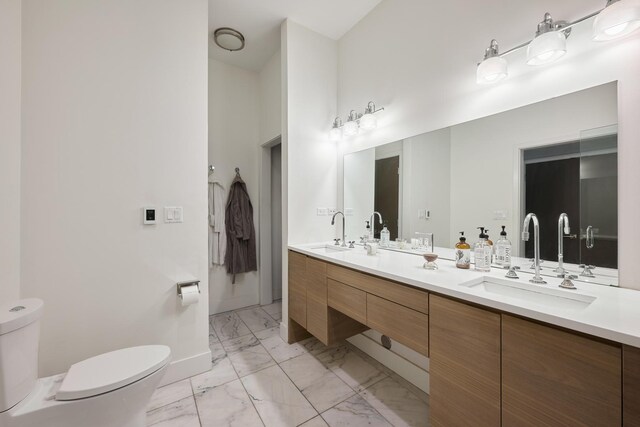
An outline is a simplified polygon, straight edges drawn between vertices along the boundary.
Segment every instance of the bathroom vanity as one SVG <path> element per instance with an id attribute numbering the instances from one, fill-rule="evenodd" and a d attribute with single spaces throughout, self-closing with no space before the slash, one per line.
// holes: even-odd
<path id="1" fill-rule="evenodd" d="M 430 426 L 620 426 L 629 427 L 640 424 L 640 292 L 631 290 L 579 282 L 575 291 L 558 288 L 561 279 L 549 279 L 546 285 L 529 284 L 527 274 L 516 280 L 504 279 L 505 270 L 493 268 L 489 274 L 457 269 L 453 261 L 439 261 L 439 270 L 424 270 L 421 256 L 384 250 L 371 257 L 361 248 L 345 250 L 323 244 L 289 245 L 289 303 L 288 336 L 290 344 L 312 335 L 327 346 L 371 328 L 430 358 Z"/>

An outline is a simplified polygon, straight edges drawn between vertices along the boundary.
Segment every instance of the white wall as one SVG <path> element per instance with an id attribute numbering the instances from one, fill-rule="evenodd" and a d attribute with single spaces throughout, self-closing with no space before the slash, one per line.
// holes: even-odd
<path id="1" fill-rule="evenodd" d="M 258 78 L 259 82 L 260 112 L 260 133 L 259 144 L 263 144 L 272 140 L 281 134 L 282 117 L 281 110 L 281 53 L 279 49 L 267 62 L 259 73 Z"/>
<path id="2" fill-rule="evenodd" d="M 451 169 L 451 228 L 450 241 L 455 242 L 458 237 L 457 231 L 465 230 L 470 242 L 475 242 L 479 233 L 477 226 L 489 227 L 491 238 L 497 242 L 500 225 L 505 225 L 512 242 L 516 243 L 520 234 L 522 219 L 526 214 L 514 208 L 519 205 L 520 197 L 519 189 L 514 188 L 514 182 L 521 183 L 517 166 L 520 160 L 519 151 L 524 148 L 579 140 L 582 131 L 617 124 L 617 92 L 615 82 L 570 94 L 451 127 L 451 158 L 453 162 Z M 493 210 L 507 211 L 507 220 L 494 220 Z M 517 255 L 519 245 L 514 244 Z"/>
<path id="3" fill-rule="evenodd" d="M 164 381 L 176 379 L 204 371 L 211 365 L 208 347 L 207 198 L 207 4 L 205 0 L 174 1 L 153 0 L 93 2 L 24 0 L 22 39 L 23 126 L 22 201 L 22 295 L 41 298 L 46 302 L 40 344 L 40 376 L 65 371 L 73 362 L 122 347 L 146 344 L 168 344 L 172 349 L 174 364 Z M 185 223 L 142 226 L 142 206 L 183 206 Z M 176 293 L 176 282 L 190 278 L 201 279 L 202 297 L 197 305 L 181 308 Z"/>
<path id="4" fill-rule="evenodd" d="M 336 114 L 337 98 L 337 42 L 305 28 L 287 19 L 282 27 L 283 129 L 283 201 L 287 205 L 283 210 L 283 220 L 286 225 L 286 243 L 300 243 L 329 240 L 337 232 L 330 224 L 330 217 L 316 215 L 316 207 L 334 207 L 337 200 L 337 161 L 336 144 L 328 140 L 328 130 Z M 287 319 L 287 260 L 283 258 L 283 319 Z"/>
<path id="5" fill-rule="evenodd" d="M 2 61 L 0 69 L 0 198 L 2 205 L 0 212 L 0 280 L 0 303 L 17 299 L 19 295 L 20 279 L 20 165 L 21 159 L 20 128 L 21 100 L 20 93 L 21 71 L 21 0 L 0 0 L 0 57 Z"/>
<path id="6" fill-rule="evenodd" d="M 219 180 L 228 192 L 231 183 L 235 175 L 234 168 L 239 166 L 241 175 L 247 186 L 253 207 L 256 236 L 259 235 L 258 219 L 259 211 L 259 159 L 260 95 L 258 74 L 209 58 L 209 163 L 215 166 L 214 178 Z M 210 269 L 209 279 L 210 299 L 210 313 L 214 314 L 259 303 L 259 277 L 257 272 L 250 272 L 236 275 L 235 285 L 231 283 L 231 276 L 227 275 L 225 266 L 215 266 Z"/>
<path id="7" fill-rule="evenodd" d="M 590 40 L 591 20 L 574 28 L 568 42 L 568 53 L 561 61 L 546 67 L 526 67 L 523 49 L 509 56 L 510 78 L 494 86 L 480 86 L 475 83 L 475 69 L 490 38 L 498 38 L 505 50 L 527 39 L 546 10 L 552 11 L 557 19 L 576 19 L 603 6 L 602 2 L 570 0 L 560 3 L 550 0 L 508 4 L 494 0 L 466 15 L 460 12 L 468 4 L 462 0 L 434 3 L 417 0 L 384 0 L 339 41 L 338 112 L 344 113 L 371 100 L 386 108 L 380 116 L 378 129 L 364 138 L 357 138 L 347 143 L 354 147 L 374 146 L 493 114 L 612 81 L 618 80 L 619 150 L 619 170 L 620 282 L 622 286 L 639 288 L 640 263 L 636 262 L 636 243 L 640 238 L 640 229 L 635 225 L 640 207 L 640 194 L 635 185 L 640 181 L 640 147 L 637 143 L 640 125 L 637 119 L 640 105 L 640 35 L 614 42 L 596 43 Z M 496 9 L 500 11 L 502 26 L 486 25 L 495 20 Z M 452 30 L 451 23 L 454 16 L 456 28 L 466 29 L 461 31 Z M 395 28 L 394 32 L 382 32 L 379 28 Z M 427 17 L 435 17 L 425 25 Z M 446 39 L 437 38 L 445 33 Z"/>

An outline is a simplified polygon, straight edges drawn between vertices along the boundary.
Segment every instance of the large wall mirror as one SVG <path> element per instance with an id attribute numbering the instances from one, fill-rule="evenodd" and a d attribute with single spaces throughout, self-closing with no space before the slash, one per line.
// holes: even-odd
<path id="1" fill-rule="evenodd" d="M 596 277 L 581 276 L 577 279 L 617 286 L 618 245 L 617 154 L 617 84 L 613 82 L 501 113 L 369 149 L 347 153 L 344 157 L 344 208 L 347 215 L 347 236 L 354 241 L 365 233 L 365 223 L 374 211 L 380 212 L 391 234 L 391 240 L 413 238 L 418 233 L 434 233 L 434 244 L 442 257 L 453 257 L 453 251 L 447 252 L 457 241 L 462 230 L 471 244 L 478 240 L 479 227 L 487 227 L 492 240 L 497 241 L 502 225 L 507 229 L 514 256 L 519 257 L 522 271 L 528 270 L 527 259 L 533 256 L 532 242 L 521 241 L 522 221 L 527 212 L 535 212 L 540 222 L 540 236 L 543 273 L 552 275 L 558 258 L 558 221 L 561 213 L 567 213 L 571 232 L 562 234 L 564 258 L 570 272 L 578 275 L 585 271 L 581 264 L 596 266 L 592 271 Z M 379 237 L 380 225 L 375 220 L 375 236 Z"/>

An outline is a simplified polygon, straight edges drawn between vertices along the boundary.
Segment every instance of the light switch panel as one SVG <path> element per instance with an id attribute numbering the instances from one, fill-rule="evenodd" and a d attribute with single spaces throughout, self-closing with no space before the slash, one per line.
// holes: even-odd
<path id="1" fill-rule="evenodd" d="M 183 223 L 183 207 L 164 207 L 164 223 Z"/>

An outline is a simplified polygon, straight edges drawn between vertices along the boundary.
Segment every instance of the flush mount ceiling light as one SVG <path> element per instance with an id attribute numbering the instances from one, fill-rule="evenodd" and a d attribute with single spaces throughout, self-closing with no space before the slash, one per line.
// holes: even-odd
<path id="1" fill-rule="evenodd" d="M 223 49 L 230 51 L 237 51 L 242 50 L 245 46 L 245 39 L 243 35 L 238 31 L 234 29 L 226 27 L 222 27 L 217 29 L 213 32 L 213 39 L 216 44 Z"/>
<path id="2" fill-rule="evenodd" d="M 631 33 L 640 28 L 640 3 L 636 0 L 608 0 L 606 6 L 598 15 L 594 21 L 593 28 L 593 39 L 597 41 L 605 41 L 623 37 Z"/>
<path id="3" fill-rule="evenodd" d="M 336 116 L 329 134 L 329 139 L 333 141 L 337 141 L 341 140 L 343 136 L 348 137 L 358 134 L 359 130 L 369 130 L 377 128 L 377 120 L 375 114 L 385 109 L 384 107 L 376 108 L 375 103 L 370 101 L 364 111 L 364 114 L 351 110 L 344 125 L 340 118 Z"/>
<path id="4" fill-rule="evenodd" d="M 495 83 L 507 77 L 508 73 L 508 65 L 506 60 L 499 56 L 498 43 L 494 38 L 490 43 L 490 46 L 485 51 L 484 59 L 477 67 L 477 82 L 481 84 L 488 84 Z"/>
<path id="5" fill-rule="evenodd" d="M 529 43 L 527 50 L 527 65 L 544 65 L 556 61 L 566 53 L 566 41 L 567 35 L 562 29 L 562 25 L 554 22 L 550 14 L 545 12 L 543 21 L 538 24 L 536 35 L 534 39 Z"/>

